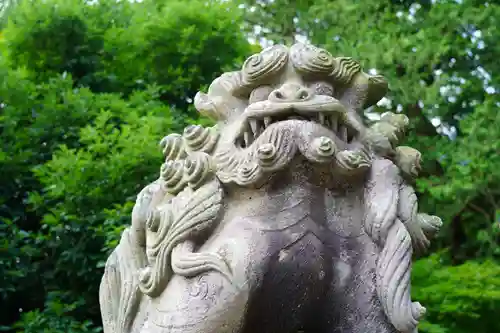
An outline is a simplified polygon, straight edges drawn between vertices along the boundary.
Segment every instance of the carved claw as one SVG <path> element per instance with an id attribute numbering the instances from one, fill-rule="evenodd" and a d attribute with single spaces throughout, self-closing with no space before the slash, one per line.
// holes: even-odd
<path id="1" fill-rule="evenodd" d="M 442 220 L 438 216 L 430 215 L 423 213 L 421 213 L 417 215 L 417 219 L 418 223 L 426 235 L 427 237 L 431 238 L 435 236 L 439 231 L 443 224 Z"/>
<path id="2" fill-rule="evenodd" d="M 404 146 L 400 146 L 395 149 L 395 154 L 394 161 L 401 171 L 403 175 L 407 180 L 412 181 L 417 178 L 421 169 L 421 153 L 417 150 L 411 147 Z"/>

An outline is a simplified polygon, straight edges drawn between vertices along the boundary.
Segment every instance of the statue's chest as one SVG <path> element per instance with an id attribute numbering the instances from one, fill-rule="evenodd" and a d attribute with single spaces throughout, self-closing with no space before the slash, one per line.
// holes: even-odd
<path id="1" fill-rule="evenodd" d="M 269 264 L 278 275 L 289 276 L 301 271 L 313 271 L 318 275 L 323 265 L 323 258 L 328 250 L 328 241 L 326 223 L 324 215 L 318 214 L 313 214 L 309 211 L 286 211 L 261 221 L 258 225 L 259 231 L 265 239 L 268 247 L 269 259 Z"/>
<path id="2" fill-rule="evenodd" d="M 327 290 L 332 278 L 331 259 L 323 242 L 310 227 L 314 221 L 302 219 L 300 223 L 287 223 L 285 228 L 271 228 L 265 229 L 264 234 L 268 246 L 267 251 L 268 255 L 262 261 L 260 266 L 262 277 L 255 290 L 249 308 L 249 317 L 255 316 L 259 323 L 264 323 L 273 328 L 273 332 L 285 331 L 286 324 L 279 318 L 289 318 L 290 313 L 294 314 L 293 319 L 297 321 L 295 325 L 306 322 L 310 311 L 320 303 Z"/>

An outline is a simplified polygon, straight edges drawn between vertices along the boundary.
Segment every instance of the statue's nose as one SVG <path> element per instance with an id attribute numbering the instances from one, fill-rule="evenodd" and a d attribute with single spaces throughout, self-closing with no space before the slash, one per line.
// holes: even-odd
<path id="1" fill-rule="evenodd" d="M 284 84 L 279 88 L 271 92 L 269 96 L 269 100 L 275 102 L 296 102 L 309 100 L 312 96 L 312 91 L 298 84 Z"/>

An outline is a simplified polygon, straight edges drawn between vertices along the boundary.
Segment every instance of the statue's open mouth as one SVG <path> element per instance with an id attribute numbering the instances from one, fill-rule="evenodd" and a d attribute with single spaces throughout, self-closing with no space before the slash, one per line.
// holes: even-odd
<path id="1" fill-rule="evenodd" d="M 348 144 L 354 141 L 359 135 L 358 126 L 352 118 L 348 117 L 346 108 L 337 100 L 328 96 L 315 96 L 312 100 L 295 102 L 278 102 L 267 101 L 257 102 L 250 105 L 243 114 L 244 118 L 241 129 L 236 138 L 236 143 L 243 148 L 250 146 L 259 136 L 271 126 L 276 126 L 275 124 L 280 123 L 278 126 L 286 126 L 286 121 L 291 120 L 309 122 L 313 122 L 330 130 L 342 141 Z"/>

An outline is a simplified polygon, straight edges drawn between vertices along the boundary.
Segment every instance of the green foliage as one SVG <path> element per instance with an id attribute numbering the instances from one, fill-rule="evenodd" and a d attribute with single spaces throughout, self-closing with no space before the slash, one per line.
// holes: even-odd
<path id="1" fill-rule="evenodd" d="M 484 103 L 475 107 L 474 112 L 464 118 L 460 123 L 461 135 L 455 140 L 446 142 L 442 148 L 444 152 L 452 152 L 443 155 L 440 161 L 445 173 L 442 177 L 433 176 L 420 182 L 422 191 L 428 191 L 432 196 L 432 200 L 439 205 L 440 215 L 449 220 L 460 214 L 463 232 L 467 241 L 458 248 L 456 254 L 466 258 L 472 252 L 481 257 L 500 258 L 500 232 L 498 215 L 500 176 L 500 171 L 498 167 L 500 160 L 498 153 L 500 149 L 500 131 L 498 125 L 500 121 L 500 116 L 497 98 L 487 96 Z"/>
<path id="2" fill-rule="evenodd" d="M 500 324 L 496 317 L 500 304 L 500 265 L 488 260 L 481 262 L 471 261 L 458 266 L 447 266 L 442 263 L 438 253 L 416 263 L 413 272 L 413 278 L 414 297 L 423 303 L 427 309 L 426 321 L 422 323 L 420 328 L 422 332 L 431 333 L 459 333 L 500 331 Z"/>
<path id="3" fill-rule="evenodd" d="M 130 213 L 137 193 L 158 175 L 161 155 L 158 143 L 163 136 L 182 129 L 185 124 L 200 121 L 188 103 L 199 88 L 205 86 L 224 70 L 233 66 L 251 48 L 239 28 L 240 13 L 228 4 L 211 3 L 209 7 L 202 1 L 172 1 L 161 7 L 151 1 L 135 2 L 112 0 L 90 4 L 83 0 L 28 1 L 12 7 L 7 25 L 1 33 L 0 80 L 0 178 L 0 302 L 7 305 L 0 315 L 0 330 L 9 329 L 13 332 L 96 332 L 100 330 L 98 291 L 104 261 L 116 243 L 124 226 L 130 223 Z"/>
<path id="4" fill-rule="evenodd" d="M 108 110 L 102 110 L 93 123 L 82 128 L 79 141 L 80 146 L 77 150 L 62 144 L 55 152 L 52 160 L 35 169 L 35 174 L 45 188 L 42 192 L 32 194 L 29 201 L 37 210 L 49 206 L 50 210 L 43 216 L 40 236 L 51 251 L 49 256 L 40 264 L 48 275 L 44 286 L 50 290 L 71 290 L 71 297 L 83 294 L 86 302 L 86 315 L 95 318 L 99 316 L 97 297 L 100 278 L 95 269 L 101 267 L 108 248 L 105 243 L 111 235 L 117 236 L 123 225 L 129 219 L 131 202 L 140 189 L 157 176 L 161 158 L 158 141 L 169 127 L 171 117 L 168 109 L 159 101 L 151 101 L 147 94 L 142 93 L 133 96 L 131 102 L 115 100 L 123 105 L 118 114 Z M 69 298 L 73 303 L 79 299 Z M 121 124 L 115 123 L 118 118 Z"/>
<path id="5" fill-rule="evenodd" d="M 197 0 L 173 1 L 159 8 L 153 2 L 135 3 L 119 1 L 105 1 L 89 6 L 82 0 L 50 0 L 45 2 L 23 3 L 12 13 L 10 22 L 5 30 L 5 48 L 13 67 L 26 67 L 42 82 L 56 73 L 69 72 L 77 85 L 89 86 L 93 92 L 116 92 L 128 94 L 137 89 L 143 89 L 152 83 L 161 87 L 161 99 L 170 105 L 184 111 L 188 108 L 189 102 L 198 90 L 213 79 L 228 66 L 233 67 L 241 56 L 249 52 L 249 46 L 237 24 L 240 19 L 238 12 L 229 4 L 219 4 Z"/>
<path id="6" fill-rule="evenodd" d="M 74 310 L 85 305 L 84 299 L 71 303 L 65 302 L 63 294 L 56 292 L 52 292 L 47 295 L 47 300 L 45 306 L 45 311 L 35 310 L 22 314 L 21 319 L 11 327 L 19 332 L 28 333 L 37 333 L 41 332 L 54 333 L 94 333 L 101 332 L 101 328 L 95 327 L 90 320 L 79 321 L 74 318 L 71 314 Z"/>
<path id="7" fill-rule="evenodd" d="M 253 0 L 236 0 L 235 2 L 241 5 L 245 11 L 245 29 L 259 41 L 265 40 L 279 43 L 290 44 L 294 42 L 296 34 L 306 34 L 311 33 L 307 24 L 298 26 L 297 21 L 303 23 L 308 21 L 308 8 L 314 5 L 315 0 L 275 0 L 271 1 Z"/>
<path id="8" fill-rule="evenodd" d="M 72 81 L 67 79 L 51 80 L 47 85 L 39 85 L 32 93 L 34 105 L 40 105 L 39 116 L 32 117 L 32 108 L 27 108 L 28 115 L 24 115 L 11 103 L 5 108 L 6 128 L 3 132 L 4 154 L 16 158 L 3 160 L 0 168 L 6 177 L 3 196 L 5 212 L 1 229 L 5 239 L 0 257 L 4 280 L 0 289 L 4 300 L 30 296 L 34 302 L 18 305 L 26 311 L 44 301 L 40 289 L 63 292 L 68 303 L 60 304 L 82 304 L 78 309 L 86 309 L 77 317 L 82 320 L 98 318 L 97 293 L 99 282 L 99 266 L 105 258 L 105 242 L 110 235 L 109 231 L 118 230 L 128 219 L 130 209 L 122 211 L 123 215 L 113 216 L 110 210 L 116 205 L 131 201 L 140 188 L 157 174 L 161 158 L 157 142 L 173 124 L 170 109 L 160 101 L 155 90 L 134 93 L 127 101 L 114 94 L 93 94 L 87 89 L 71 89 Z M 26 313 L 23 318 L 29 318 L 31 327 L 38 327 L 32 319 L 37 313 Z M 40 326 L 52 315 L 51 309 L 40 317 Z M 23 206 L 11 204 L 20 199 L 24 202 L 24 216 L 20 214 Z M 19 279 L 26 282 L 19 288 Z M 32 193 L 25 198 L 27 188 Z M 52 300 L 51 307 L 55 306 L 56 300 Z"/>
<path id="9" fill-rule="evenodd" d="M 92 83 L 93 76 L 99 65 L 98 55 L 103 46 L 104 41 L 96 29 L 89 24 L 87 18 L 90 7 L 76 5 L 78 1 L 68 0 L 42 2 L 22 1 L 11 14 L 9 23 L 4 31 L 5 39 L 5 50 L 8 54 L 13 67 L 26 67 L 42 82 L 59 73 L 67 72 L 73 75 L 75 82 L 82 84 Z"/>
<path id="10" fill-rule="evenodd" d="M 114 71 L 107 70 L 107 74 L 115 77 L 113 88 L 123 92 L 155 82 L 162 88 L 162 99 L 171 105 L 185 110 L 198 90 L 216 77 L 223 69 L 234 68 L 242 61 L 242 57 L 251 51 L 238 26 L 239 16 L 229 4 L 215 6 L 213 2 L 195 1 L 173 1 L 160 8 L 157 15 L 152 16 L 150 11 L 143 10 L 134 15 L 129 26 L 110 28 L 106 33 L 106 44 L 104 51 Z M 129 66 L 132 62 L 136 66 Z"/>

